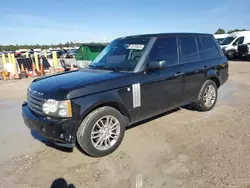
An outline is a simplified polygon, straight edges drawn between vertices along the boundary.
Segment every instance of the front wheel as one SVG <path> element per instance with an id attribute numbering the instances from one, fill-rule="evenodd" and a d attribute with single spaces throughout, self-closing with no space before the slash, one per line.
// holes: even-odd
<path id="1" fill-rule="evenodd" d="M 198 96 L 194 102 L 194 106 L 196 110 L 201 111 L 208 111 L 212 109 L 215 105 L 217 100 L 218 93 L 217 86 L 214 81 L 210 80 L 207 80 L 203 85 L 200 91 Z"/>
<path id="2" fill-rule="evenodd" d="M 227 56 L 229 60 L 233 60 L 235 56 L 234 52 L 233 51 L 229 51 L 227 55 Z"/>
<path id="3" fill-rule="evenodd" d="M 77 139 L 80 146 L 83 150 L 91 156 L 96 157 L 101 157 L 109 154 L 116 150 L 120 144 L 124 136 L 125 130 L 125 124 L 124 119 L 121 113 L 117 110 L 108 106 L 104 106 L 106 107 L 101 107 L 93 111 L 84 119 L 79 128 L 77 132 Z"/>

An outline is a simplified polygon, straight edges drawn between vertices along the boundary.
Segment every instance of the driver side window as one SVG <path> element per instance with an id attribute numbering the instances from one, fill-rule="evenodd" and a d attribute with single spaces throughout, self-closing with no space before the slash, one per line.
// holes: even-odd
<path id="1" fill-rule="evenodd" d="M 244 37 L 240 37 L 237 39 L 236 40 L 233 44 L 234 45 L 243 44 L 244 40 Z"/>
<path id="2" fill-rule="evenodd" d="M 168 37 L 166 38 L 158 38 L 155 43 L 149 55 L 149 60 L 152 61 L 166 61 L 166 65 L 173 65 L 178 64 L 178 59 L 177 42 L 176 37 Z"/>

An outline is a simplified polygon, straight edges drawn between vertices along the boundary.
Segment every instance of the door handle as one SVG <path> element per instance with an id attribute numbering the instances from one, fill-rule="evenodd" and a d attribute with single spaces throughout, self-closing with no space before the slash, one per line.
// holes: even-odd
<path id="1" fill-rule="evenodd" d="M 209 67 L 205 66 L 204 65 L 203 70 L 207 70 L 208 68 Z"/>
<path id="2" fill-rule="evenodd" d="M 176 75 L 174 76 L 178 77 L 183 75 L 185 73 L 181 72 L 178 72 L 174 74 Z"/>

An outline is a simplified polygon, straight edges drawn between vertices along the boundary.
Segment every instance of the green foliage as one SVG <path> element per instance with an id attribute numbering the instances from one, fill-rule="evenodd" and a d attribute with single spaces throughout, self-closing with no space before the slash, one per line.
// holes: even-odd
<path id="1" fill-rule="evenodd" d="M 235 30 L 230 30 L 226 33 L 230 34 L 234 32 L 243 31 L 247 31 L 247 29 L 233 29 Z"/>
<path id="2" fill-rule="evenodd" d="M 79 46 L 77 47 L 82 46 L 80 45 L 84 43 L 75 42 L 77 43 L 75 43 L 71 41 L 72 42 L 68 42 L 64 44 L 60 44 L 40 45 L 39 44 L 33 45 L 17 45 L 19 44 L 13 45 L 0 45 L 0 52 L 3 51 L 15 51 L 21 49 L 43 49 L 54 48 L 61 47 L 59 48 L 68 47 L 72 47 Z"/>
<path id="3" fill-rule="evenodd" d="M 228 34 L 230 34 L 234 32 L 243 31 L 247 31 L 247 29 L 232 29 L 234 30 L 229 30 L 227 33 Z M 220 28 L 213 34 L 225 34 L 226 32 L 225 31 L 224 29 Z"/>
<path id="4" fill-rule="evenodd" d="M 224 29 L 220 28 L 214 33 L 217 34 L 225 34 L 226 33 Z"/>

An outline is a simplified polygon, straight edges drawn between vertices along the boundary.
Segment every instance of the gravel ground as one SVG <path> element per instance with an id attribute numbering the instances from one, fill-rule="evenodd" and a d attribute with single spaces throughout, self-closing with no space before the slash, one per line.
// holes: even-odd
<path id="1" fill-rule="evenodd" d="M 16 148 L 22 148 L 22 152 L 15 152 L 10 155 L 5 155 L 5 160 L 0 161 L 0 188 L 40 188 L 50 187 L 53 181 L 61 177 L 69 184 L 73 184 L 75 188 L 88 187 L 118 188 L 136 187 L 137 181 L 137 187 L 158 187 L 171 188 L 175 187 L 196 188 L 221 187 L 226 188 L 233 187 L 250 188 L 250 131 L 249 126 L 250 114 L 250 62 L 237 62 L 230 62 L 230 77 L 228 82 L 219 89 L 219 96 L 218 103 L 212 111 L 203 113 L 195 111 L 190 108 L 180 108 L 135 126 L 127 130 L 121 146 L 111 155 L 101 158 L 92 158 L 85 155 L 76 148 L 72 152 L 59 150 L 45 145 L 31 136 L 30 132 L 22 131 L 20 135 L 15 137 L 7 136 L 4 141 L 0 142 L 1 158 L 3 153 L 8 153 Z M 26 89 L 31 79 L 16 81 L 0 81 L 0 102 L 9 101 L 18 105 L 25 97 Z M 13 110 L 6 110 L 4 115 L 0 114 L 1 119 L 6 118 L 7 114 L 11 114 Z M 7 126 L 11 126 L 11 121 L 5 120 L 5 125 L 0 125 L 2 130 Z M 17 121 L 26 131 L 26 128 L 18 117 Z M 9 135 L 16 130 L 13 128 L 8 131 Z M 27 143 L 20 146 L 19 142 L 24 143 L 28 137 Z M 10 107 L 6 106 L 0 106 L 1 109 Z M 28 146 L 35 149 L 27 149 Z"/>

